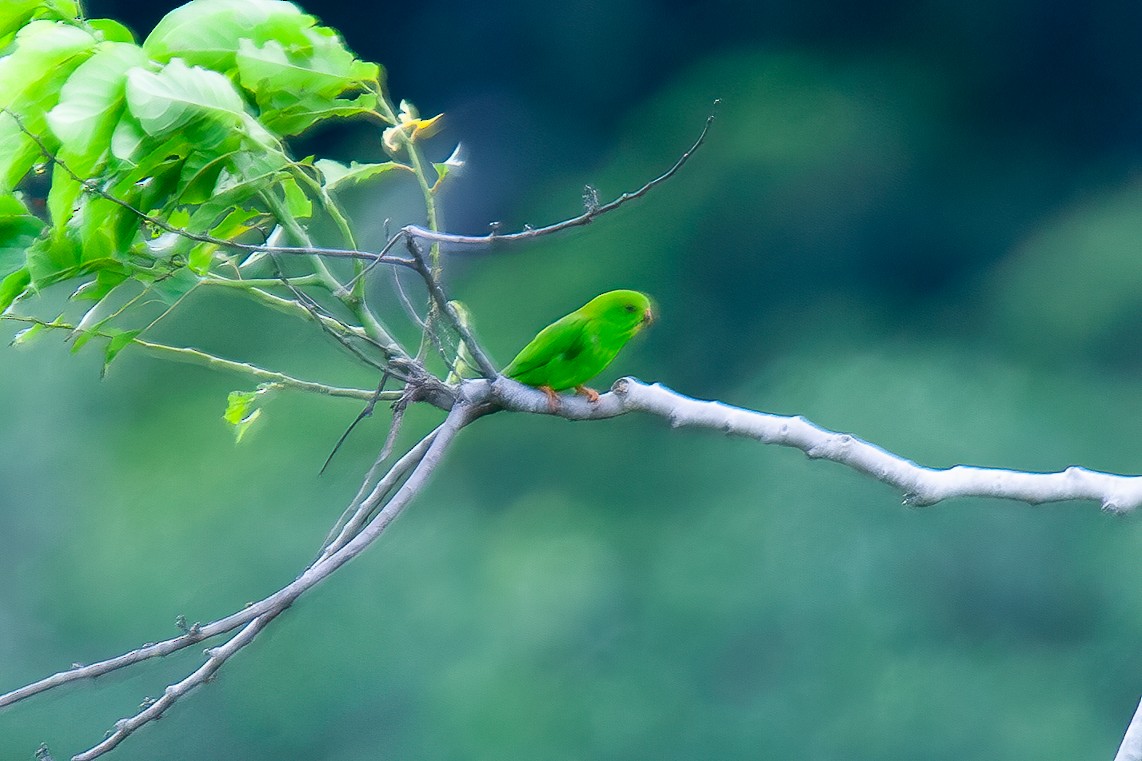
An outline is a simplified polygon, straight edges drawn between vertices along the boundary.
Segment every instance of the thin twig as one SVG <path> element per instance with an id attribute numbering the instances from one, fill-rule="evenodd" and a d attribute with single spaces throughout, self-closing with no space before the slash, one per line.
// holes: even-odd
<path id="1" fill-rule="evenodd" d="M 347 332 L 350 327 L 328 312 L 312 297 L 290 284 L 282 272 L 275 257 L 271 254 L 272 259 L 280 281 L 292 294 L 296 302 L 306 309 L 314 321 L 332 338 L 362 362 L 383 372 L 390 372 L 403 380 L 406 379 L 405 373 L 392 364 L 394 359 L 406 360 L 407 354 L 394 342 L 388 345 L 383 344 L 366 335 L 359 337 L 382 352 L 386 359 L 385 363 L 379 362 L 366 354 L 351 343 L 341 332 L 331 329 L 326 323 L 330 320 L 341 324 Z"/>
<path id="2" fill-rule="evenodd" d="M 358 555 L 382 534 L 403 511 L 426 483 L 459 430 L 476 418 L 479 399 L 473 399 L 454 405 L 444 423 L 425 437 L 391 468 L 403 475 L 410 466 L 414 469 L 401 487 L 369 522 L 335 550 L 326 551 L 295 580 L 267 597 L 227 616 L 207 624 L 193 627 L 178 637 L 146 645 L 113 658 L 59 672 L 0 696 L 0 709 L 64 684 L 97 677 L 148 659 L 164 656 L 243 626 L 267 614 L 282 611 L 308 590 L 323 581 L 344 564 Z M 376 488 L 362 503 L 361 509 L 372 513 L 392 490 Z"/>
<path id="3" fill-rule="evenodd" d="M 346 429 L 336 443 L 319 471 L 319 475 L 323 474 L 333 458 L 356 426 L 363 420 L 372 415 L 376 404 L 384 391 L 384 387 L 391 376 L 386 370 L 382 375 L 373 397 L 369 399 L 365 406 L 350 425 Z M 387 456 L 382 449 L 381 461 Z"/>
<path id="4" fill-rule="evenodd" d="M 74 757 L 72 761 L 92 761 L 105 753 L 142 726 L 157 719 L 179 699 L 211 678 L 233 654 L 250 643 L 268 623 L 289 607 L 303 594 L 359 554 L 387 529 L 421 490 L 440 462 L 444 452 L 460 429 L 471 420 L 472 406 L 464 402 L 455 405 L 445 421 L 432 437 L 431 443 L 406 481 L 367 525 L 339 549 L 320 558 L 295 581 L 270 598 L 274 602 L 250 617 L 241 632 L 224 645 L 207 651 L 208 661 L 188 677 L 166 688 L 162 697 L 133 716 L 119 721 L 108 738 L 88 751 Z M 256 604 L 248 607 L 245 612 L 261 606 Z M 363 504 L 374 507 L 369 498 Z"/>
<path id="5" fill-rule="evenodd" d="M 411 238 L 408 241 L 408 248 L 417 264 L 416 269 L 424 281 L 432 299 L 441 313 L 445 315 L 471 354 L 485 378 L 495 378 L 499 373 L 458 313 L 430 266 L 426 261 L 415 240 Z M 426 327 L 427 332 L 433 332 Z"/>
<path id="6" fill-rule="evenodd" d="M 392 270 L 394 289 L 398 295 L 398 299 L 401 303 L 409 318 L 413 321 L 423 330 L 427 330 L 427 324 L 425 320 L 420 317 L 404 289 L 400 279 L 399 273 L 395 270 Z"/>
<path id="7" fill-rule="evenodd" d="M 324 558 L 333 554 L 355 537 L 360 530 L 369 520 L 374 510 L 413 468 L 417 467 L 428 451 L 440 431 L 439 426 L 423 438 L 403 455 L 376 484 L 367 498 L 361 500 L 352 515 L 342 522 L 341 528 L 335 537 L 328 537 L 319 557 Z"/>
<path id="8" fill-rule="evenodd" d="M 369 400 L 375 398 L 375 392 L 367 389 L 346 388 L 300 379 L 275 371 L 270 371 L 248 363 L 225 359 L 201 350 L 188 347 L 177 347 L 150 341 L 137 337 L 130 339 L 130 344 L 150 353 L 167 359 L 250 376 L 259 380 L 298 390 L 335 397 Z M 46 328 L 72 332 L 76 329 L 73 325 L 59 321 L 48 321 L 37 318 L 18 315 L 7 314 L 0 315 L 0 319 L 42 326 Z M 387 392 L 379 398 L 396 400 L 400 397 L 400 392 Z M 97 331 L 87 331 L 96 336 L 110 339 L 112 335 Z"/>
<path id="9" fill-rule="evenodd" d="M 236 635 L 223 645 L 207 650 L 208 660 L 199 668 L 180 682 L 167 686 L 162 696 L 131 717 L 118 721 L 111 732 L 103 741 L 86 751 L 73 756 L 72 761 L 92 761 L 112 750 L 141 727 L 157 719 L 179 699 L 210 680 L 229 658 L 251 642 L 278 615 L 283 611 L 285 607 L 265 613 L 253 619 Z"/>
<path id="10" fill-rule="evenodd" d="M 677 160 L 670 168 L 635 191 L 626 192 L 608 203 L 601 205 L 590 204 L 582 215 L 539 228 L 530 228 L 514 233 L 502 234 L 494 230 L 487 235 L 478 236 L 462 235 L 440 232 L 414 225 L 405 226 L 399 232 L 419 239 L 437 243 L 461 246 L 484 246 L 492 244 L 533 239 L 587 224 L 632 200 L 642 197 L 655 187 L 667 181 L 677 173 L 703 144 L 716 117 L 720 101 L 716 99 L 697 139 Z"/>

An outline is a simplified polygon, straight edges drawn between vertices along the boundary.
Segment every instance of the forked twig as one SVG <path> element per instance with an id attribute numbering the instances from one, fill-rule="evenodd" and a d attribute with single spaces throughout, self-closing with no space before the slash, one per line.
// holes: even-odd
<path id="1" fill-rule="evenodd" d="M 474 406 L 466 401 L 455 404 L 444 423 L 426 438 L 429 442 L 403 485 L 395 491 L 376 489 L 362 504 L 362 509 L 373 511 L 388 497 L 369 522 L 348 540 L 322 554 L 298 579 L 259 603 L 255 603 L 230 617 L 242 619 L 228 628 L 244 627 L 240 633 L 223 645 L 207 651 L 207 660 L 201 667 L 184 679 L 167 687 L 159 700 L 146 706 L 137 713 L 116 723 L 111 733 L 104 741 L 74 757 L 72 761 L 92 761 L 109 751 L 141 727 L 157 719 L 179 699 L 208 681 L 229 658 L 252 641 L 262 629 L 306 592 L 358 555 L 386 530 L 420 491 L 439 464 L 445 451 L 461 428 L 474 418 Z M 200 628 L 201 638 L 207 637 L 211 624 Z"/>
<path id="2" fill-rule="evenodd" d="M 484 246 L 492 244 L 533 239 L 585 225 L 631 201 L 646 195 L 649 191 L 673 177 L 703 144 L 716 117 L 721 100 L 715 100 L 697 140 L 665 172 L 651 180 L 635 191 L 626 192 L 606 204 L 588 203 L 585 211 L 581 215 L 539 228 L 528 228 L 518 232 L 503 234 L 496 230 L 484 236 L 460 235 L 435 231 L 414 225 L 405 226 L 400 232 L 425 241 L 460 246 Z"/>

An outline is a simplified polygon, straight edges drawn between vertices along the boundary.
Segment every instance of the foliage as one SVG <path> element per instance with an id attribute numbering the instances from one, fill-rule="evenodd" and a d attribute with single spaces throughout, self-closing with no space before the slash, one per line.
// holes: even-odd
<path id="1" fill-rule="evenodd" d="M 358 119 L 393 128 L 377 138 L 395 156 L 435 129 L 437 119 L 419 120 L 413 107 L 403 103 L 399 117 L 385 94 L 381 67 L 358 59 L 339 36 L 290 3 L 277 0 L 194 0 L 168 13 L 141 43 L 116 21 L 78 17 L 74 3 L 45 2 L 7 3 L 0 12 L 0 244 L 0 312 L 11 312 L 17 303 L 56 285 L 68 289 L 73 302 L 84 306 L 71 331 L 77 350 L 95 336 L 108 343 L 105 358 L 109 364 L 123 347 L 200 285 L 280 277 L 284 266 L 259 254 L 258 247 L 274 233 L 301 246 L 313 246 L 317 228 L 342 246 L 354 248 L 352 228 L 335 195 L 346 187 L 401 172 L 416 173 L 408 160 L 346 166 L 322 157 L 292 158 L 286 140 L 329 120 Z M 391 354 L 395 347 L 382 325 L 361 315 L 361 288 L 347 294 L 323 262 L 313 261 L 296 276 L 316 276 L 325 290 L 344 303 Z M 424 180 L 433 188 L 440 179 L 435 173 Z"/>

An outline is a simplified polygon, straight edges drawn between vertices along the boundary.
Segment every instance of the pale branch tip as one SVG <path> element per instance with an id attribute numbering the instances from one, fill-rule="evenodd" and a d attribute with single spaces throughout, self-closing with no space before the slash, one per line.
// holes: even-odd
<path id="1" fill-rule="evenodd" d="M 1142 699 L 1139 704 L 1127 729 L 1119 749 L 1113 761 L 1142 761 Z"/>

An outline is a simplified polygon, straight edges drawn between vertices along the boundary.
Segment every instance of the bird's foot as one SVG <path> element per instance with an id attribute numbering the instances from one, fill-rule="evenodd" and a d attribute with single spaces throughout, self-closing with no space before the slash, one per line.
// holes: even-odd
<path id="1" fill-rule="evenodd" d="M 546 395 L 549 409 L 552 414 L 555 414 L 559 408 L 559 398 L 557 393 L 551 386 L 542 385 L 537 388 Z"/>
<path id="2" fill-rule="evenodd" d="M 600 395 L 596 390 L 583 385 L 579 385 L 575 387 L 576 392 L 585 396 L 589 403 L 596 403 L 599 401 Z"/>

